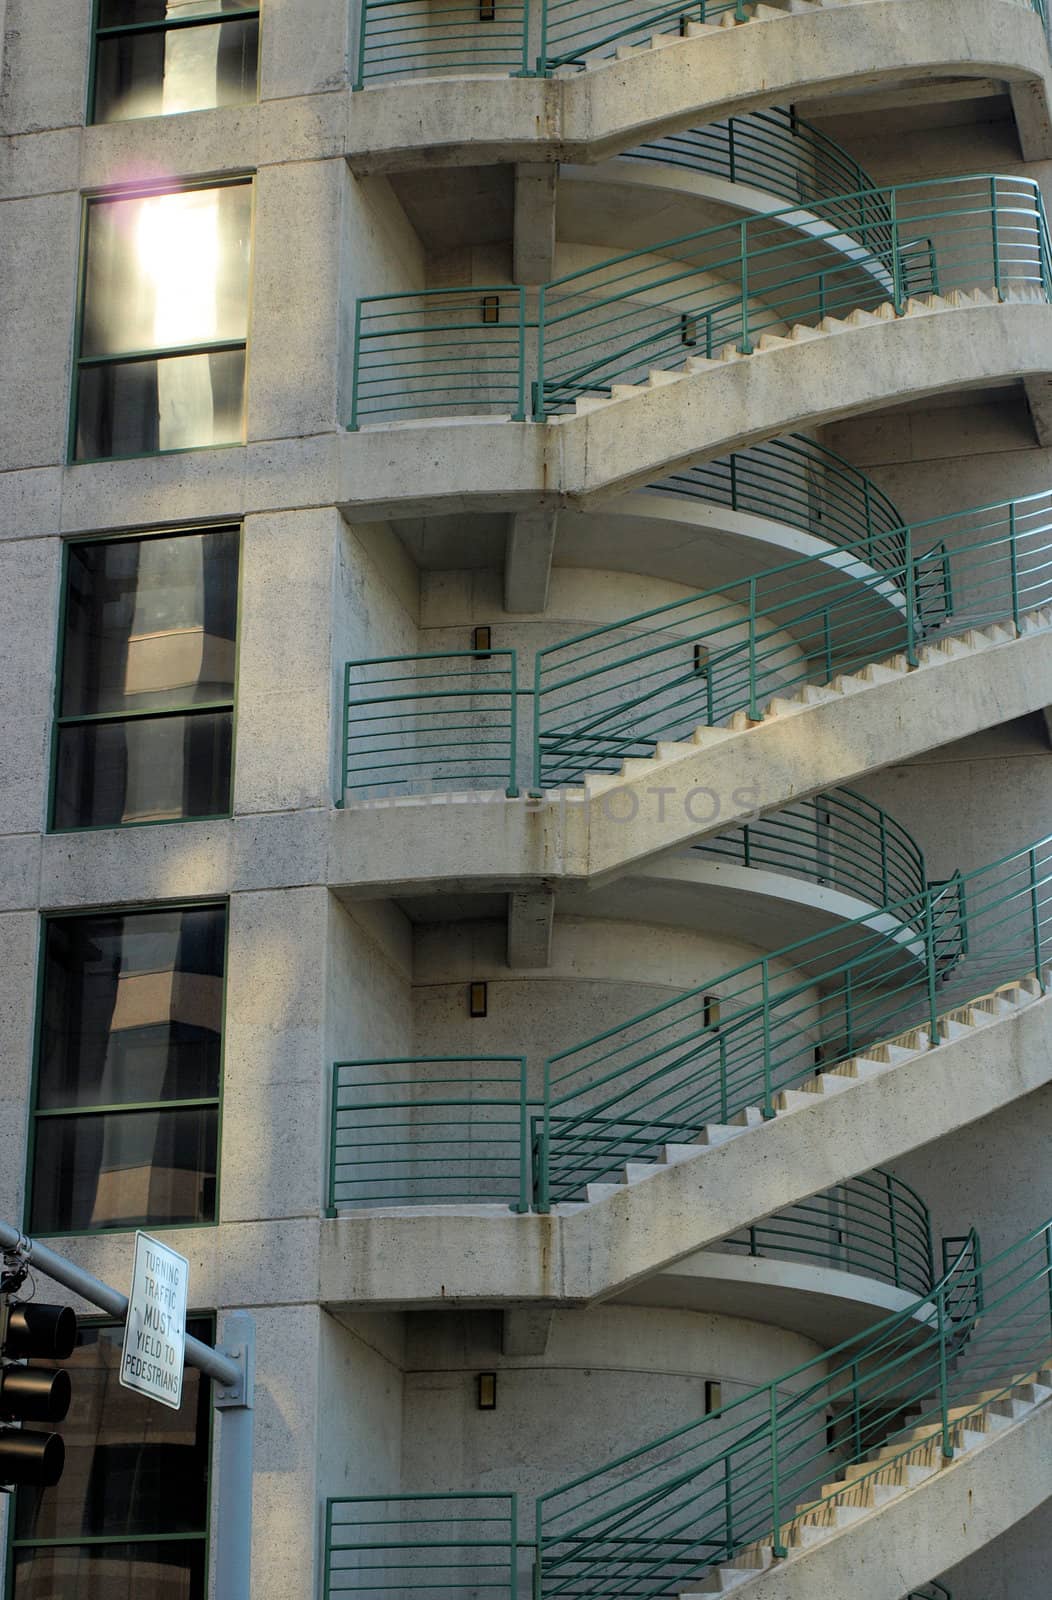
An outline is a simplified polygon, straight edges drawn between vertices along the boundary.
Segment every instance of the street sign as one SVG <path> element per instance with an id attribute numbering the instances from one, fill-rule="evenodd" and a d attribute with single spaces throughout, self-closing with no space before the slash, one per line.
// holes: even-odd
<path id="1" fill-rule="evenodd" d="M 189 1262 L 169 1247 L 141 1232 L 136 1233 L 132 1280 L 119 1375 L 119 1384 L 176 1410 L 181 1404 L 185 1350 L 189 1270 Z"/>

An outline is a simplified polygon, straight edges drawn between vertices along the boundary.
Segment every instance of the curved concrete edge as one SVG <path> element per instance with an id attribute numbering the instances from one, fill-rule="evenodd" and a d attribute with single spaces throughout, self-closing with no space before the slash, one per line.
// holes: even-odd
<path id="1" fill-rule="evenodd" d="M 688 529 L 709 532 L 758 546 L 762 566 L 776 567 L 799 558 L 824 559 L 871 588 L 877 583 L 889 604 L 902 613 L 906 608 L 902 593 L 889 578 L 882 581 L 880 572 L 836 545 L 783 521 L 755 512 L 745 512 L 670 489 L 650 486 L 628 492 L 622 497 L 603 506 L 603 518 L 632 518 L 678 524 Z M 735 551 L 735 571 L 740 570 L 741 562 Z"/>
<path id="2" fill-rule="evenodd" d="M 841 321 L 836 330 L 725 362 L 716 361 L 651 389 L 641 385 L 630 396 L 545 423 L 473 418 L 371 426 L 344 435 L 339 503 L 351 520 L 461 511 L 514 510 L 571 502 L 584 507 L 647 484 L 694 463 L 793 431 L 937 394 L 1052 373 L 1052 305 L 1013 301 L 916 312 L 888 321 L 874 318 L 858 327 Z"/>
<path id="3" fill-rule="evenodd" d="M 1040 1506 L 1052 1495 L 1052 1402 L 1046 1402 L 1015 1423 L 995 1433 L 988 1442 L 942 1467 L 936 1474 L 816 1545 L 795 1550 L 755 1578 L 735 1585 L 734 1592 L 753 1600 L 815 1600 L 816 1596 L 872 1600 L 896 1600 L 969 1557 Z"/>
<path id="4" fill-rule="evenodd" d="M 535 1304 L 578 1306 L 617 1296 L 746 1225 L 979 1120 L 1052 1080 L 1052 997 L 1044 997 L 1009 1016 L 963 1034 L 831 1097 L 816 1096 L 814 1107 L 785 1115 L 592 1205 L 563 1207 L 550 1214 L 492 1216 L 434 1208 L 402 1213 L 357 1213 L 322 1222 L 319 1265 L 320 1297 L 324 1304 L 369 1307 Z"/>
<path id="5" fill-rule="evenodd" d="M 326 882 L 359 899 L 422 891 L 520 889 L 563 881 L 597 881 L 802 798 L 841 785 L 931 748 L 933 727 L 939 729 L 938 743 L 948 743 L 1045 707 L 1052 678 L 1052 628 L 968 655 L 940 656 L 914 671 L 891 676 L 695 748 L 673 760 L 651 763 L 645 775 L 611 783 L 598 792 L 508 800 L 502 795 L 455 795 L 352 806 L 330 818 Z M 421 876 L 423 862 L 431 864 L 431 875 Z"/>
<path id="6" fill-rule="evenodd" d="M 619 1303 L 712 1312 L 791 1329 L 827 1348 L 857 1334 L 886 1316 L 907 1312 L 917 1304 L 917 1296 L 880 1280 L 842 1270 L 779 1258 L 752 1257 L 729 1254 L 718 1245 L 685 1260 L 671 1271 L 658 1273 L 618 1297 Z M 930 1304 L 915 1312 L 918 1335 L 930 1326 Z"/>
<path id="7" fill-rule="evenodd" d="M 708 200 L 744 216 L 780 212 L 780 224 L 808 239 L 820 241 L 823 248 L 859 267 L 859 274 L 891 297 L 894 286 L 893 276 L 849 233 L 832 233 L 827 223 L 804 203 L 789 201 L 785 197 L 684 166 L 643 160 L 615 159 L 597 166 L 575 165 L 564 168 L 560 175 L 563 182 L 605 181 L 635 191 Z M 625 247 L 615 243 L 614 249 Z"/>
<path id="8" fill-rule="evenodd" d="M 593 161 L 668 132 L 775 104 L 886 84 L 966 77 L 999 80 L 1011 84 L 1024 161 L 1052 156 L 1052 81 L 1040 18 L 1018 0 L 870 0 L 723 29 L 561 79 L 416 77 L 350 94 L 346 140 L 351 168 L 362 173 L 444 165 L 474 165 L 494 162 Z"/>

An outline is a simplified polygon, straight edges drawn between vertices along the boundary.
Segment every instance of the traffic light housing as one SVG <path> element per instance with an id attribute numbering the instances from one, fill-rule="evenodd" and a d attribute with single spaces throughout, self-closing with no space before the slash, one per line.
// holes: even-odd
<path id="1" fill-rule="evenodd" d="M 0 1485 L 48 1488 L 58 1483 L 64 1467 L 65 1443 L 59 1434 L 27 1428 L 24 1423 L 59 1423 L 67 1415 L 71 1398 L 70 1376 L 63 1368 L 31 1365 L 33 1359 L 60 1362 L 71 1357 L 77 1340 L 77 1318 L 69 1307 L 30 1302 L 15 1303 L 0 1295 Z"/>

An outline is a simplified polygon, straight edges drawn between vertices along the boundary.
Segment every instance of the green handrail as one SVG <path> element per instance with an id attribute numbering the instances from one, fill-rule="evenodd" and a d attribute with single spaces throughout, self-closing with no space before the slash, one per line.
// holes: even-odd
<path id="1" fill-rule="evenodd" d="M 882 809 L 851 789 L 839 788 L 790 805 L 693 846 L 698 853 L 738 865 L 785 874 L 833 888 L 881 906 L 919 894 L 928 887 L 923 851 L 905 828 Z"/>
<path id="2" fill-rule="evenodd" d="M 517 1600 L 518 1507 L 516 1494 L 455 1493 L 405 1494 L 328 1498 L 325 1518 L 323 1600 L 345 1595 L 384 1597 L 445 1596 L 452 1590 L 493 1600 Z"/>
<path id="3" fill-rule="evenodd" d="M 972 290 L 1048 298 L 1052 274 L 1041 193 L 1032 179 L 981 174 L 857 191 L 811 203 L 806 219 L 796 207 L 757 214 L 620 255 L 539 286 L 533 314 L 524 288 L 508 285 L 420 291 L 362 298 L 357 305 L 351 426 L 412 416 L 499 415 L 523 419 L 529 363 L 534 417 L 543 418 L 572 408 L 577 399 L 641 382 L 652 369 L 682 369 L 692 357 L 716 357 L 727 346 L 750 355 L 760 334 L 785 335 L 793 325 L 815 326 L 828 316 L 845 317 L 855 310 L 901 315 L 910 296 Z M 844 232 L 844 211 L 864 204 L 872 218 Z"/>
<path id="4" fill-rule="evenodd" d="M 717 1253 L 745 1254 L 754 1258 L 787 1258 L 881 1280 L 913 1294 L 929 1293 L 936 1279 L 929 1209 L 917 1193 L 890 1172 L 878 1169 L 817 1193 L 721 1240 L 712 1250 Z"/>
<path id="5" fill-rule="evenodd" d="M 945 1014 L 1035 972 L 1043 990 L 1052 944 L 1052 837 L 883 909 L 914 935 L 892 953 L 874 934 L 871 917 L 845 924 L 839 932 L 815 935 L 733 969 L 550 1058 L 545 1067 L 542 1111 L 535 1124 L 535 1196 L 539 1209 L 580 1197 L 589 1183 L 615 1180 L 628 1161 L 659 1161 L 666 1146 L 696 1141 L 702 1128 L 753 1107 L 772 1117 L 779 1093 L 811 1082 L 817 1060 L 825 1071 L 901 1035 L 915 1037 L 919 1046 L 941 1040 Z"/>
<path id="6" fill-rule="evenodd" d="M 534 64 L 530 59 L 529 5 L 512 0 L 428 7 L 422 0 L 362 0 L 356 88 L 422 74 L 490 74 L 503 71 L 516 75 L 548 75 L 560 67 L 577 66 L 612 55 L 618 47 L 642 43 L 653 34 L 689 35 L 693 24 L 716 21 L 729 13 L 743 21 L 752 13 L 747 0 L 695 0 L 673 5 L 635 0 L 539 0 L 539 50 Z M 1046 0 L 1030 0 L 1033 9 L 1046 20 Z"/>
<path id="7" fill-rule="evenodd" d="M 881 540 L 880 560 L 875 559 L 873 540 L 840 547 L 833 557 L 803 558 L 583 633 L 537 652 L 534 671 L 534 784 L 537 788 L 579 783 L 586 772 L 617 772 L 625 759 L 652 755 L 657 742 L 689 738 L 698 725 L 722 725 L 740 711 L 757 720 L 766 701 L 808 683 L 821 684 L 902 652 L 915 665 L 923 639 L 999 622 L 1019 625 L 1027 613 L 1052 602 L 1052 495 L 1047 491 L 1012 501 L 977 507 L 907 526 Z"/>
<path id="8" fill-rule="evenodd" d="M 342 801 L 348 794 L 360 799 L 376 791 L 417 792 L 439 788 L 499 789 L 512 798 L 518 794 L 516 765 L 518 714 L 517 654 L 514 650 L 477 650 L 362 659 L 346 663 L 344 675 Z"/>
<path id="9" fill-rule="evenodd" d="M 335 1216 L 340 1208 L 479 1203 L 505 1204 L 517 1212 L 530 1209 L 530 1177 L 526 1059 L 512 1056 L 478 1057 L 439 1056 L 337 1062 L 332 1069 L 327 1215 Z"/>
<path id="10" fill-rule="evenodd" d="M 868 565 L 902 564 L 905 552 L 901 530 L 906 519 L 877 484 L 835 451 L 803 435 L 795 434 L 765 442 L 679 471 L 648 486 L 652 490 L 679 494 L 792 526 L 836 546 L 866 543 Z"/>
<path id="11" fill-rule="evenodd" d="M 916 1457 L 922 1432 L 934 1465 L 953 1456 L 968 1432 L 969 1415 L 1004 1398 L 1045 1370 L 1052 1359 L 1049 1262 L 1052 1257 L 1052 1223 L 1045 1223 L 983 1265 L 977 1258 L 974 1232 L 937 1286 L 914 1305 L 727 1405 L 540 1496 L 536 1506 L 536 1600 L 586 1593 L 595 1600 L 647 1600 L 694 1583 L 711 1568 L 758 1544 L 783 1557 L 799 1541 L 804 1520 L 820 1520 L 837 1499 L 865 1506 L 874 1483 L 895 1481 L 897 1464 Z"/>
<path id="12" fill-rule="evenodd" d="M 874 209 L 869 197 L 875 189 L 873 179 L 839 144 L 790 108 L 773 107 L 656 139 L 623 153 L 628 158 L 674 166 L 755 188 L 773 196 L 802 203 L 825 202 L 829 196 L 845 193 L 854 197 L 846 203 L 838 220 L 846 234 L 883 222 L 886 230 L 885 248 L 890 249 L 891 216 L 888 207 Z"/>

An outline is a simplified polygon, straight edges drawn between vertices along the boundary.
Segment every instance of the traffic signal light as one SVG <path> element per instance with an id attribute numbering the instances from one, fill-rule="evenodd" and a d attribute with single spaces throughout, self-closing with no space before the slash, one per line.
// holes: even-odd
<path id="1" fill-rule="evenodd" d="M 26 1364 L 32 1360 L 63 1361 L 71 1357 L 77 1341 L 77 1318 L 69 1307 L 30 1302 L 14 1303 L 0 1295 L 0 1485 L 28 1485 L 44 1488 L 56 1485 L 64 1467 L 65 1447 L 60 1434 L 6 1424 L 59 1423 L 67 1414 L 72 1396 L 69 1374 L 64 1369 Z"/>

